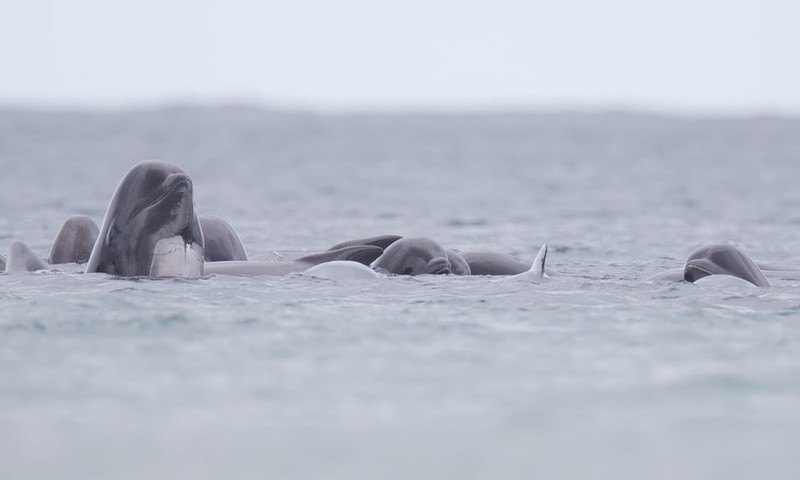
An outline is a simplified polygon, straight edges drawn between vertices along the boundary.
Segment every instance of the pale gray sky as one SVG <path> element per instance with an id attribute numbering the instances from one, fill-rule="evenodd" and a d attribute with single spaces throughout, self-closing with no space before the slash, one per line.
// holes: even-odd
<path id="1" fill-rule="evenodd" d="M 247 100 L 266 105 L 330 109 L 553 108 L 643 108 L 705 113 L 754 112 L 800 113 L 799 2 L 771 0 L 736 1 L 678 0 L 652 2 L 629 0 L 578 1 L 574 0 L 521 1 L 409 0 L 388 2 L 352 0 L 313 1 L 175 0 L 141 0 L 122 2 L 110 0 L 0 0 L 0 105 L 123 107 L 175 102 L 212 103 Z"/>

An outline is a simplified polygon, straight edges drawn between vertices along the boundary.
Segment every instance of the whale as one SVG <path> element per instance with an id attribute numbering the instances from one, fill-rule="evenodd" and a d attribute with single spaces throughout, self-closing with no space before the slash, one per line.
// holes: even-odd
<path id="1" fill-rule="evenodd" d="M 510 276 L 517 275 L 528 272 L 532 268 L 532 263 L 504 253 L 482 250 L 459 250 L 446 247 L 447 257 L 451 264 L 451 273 L 459 275 L 477 275 Z M 406 237 L 392 234 L 349 240 L 335 245 L 330 249 L 340 248 L 344 246 L 363 245 L 371 245 L 378 246 L 386 250 L 396 242 Z M 561 274 L 549 268 L 545 274 L 553 276 Z"/>
<path id="2" fill-rule="evenodd" d="M 448 258 L 448 251 L 441 245 L 428 237 L 404 237 L 390 244 L 377 259 L 370 266 L 378 272 L 400 275 L 443 274 L 453 273 L 452 263 Z"/>
<path id="3" fill-rule="evenodd" d="M 70 263 L 81 264 L 87 263 L 97 239 L 99 232 L 99 228 L 95 222 L 87 216 L 83 215 L 75 215 L 70 217 L 64 222 L 59 230 L 53 243 L 48 257 L 47 262 L 53 265 Z"/>
<path id="4" fill-rule="evenodd" d="M 649 281 L 681 281 L 702 284 L 720 283 L 717 278 L 722 276 L 733 277 L 757 287 L 771 287 L 770 283 L 759 265 L 740 249 L 730 244 L 708 244 L 697 249 L 689 254 L 682 269 L 669 271 L 658 274 L 649 278 Z"/>
<path id="5" fill-rule="evenodd" d="M 25 243 L 18 241 L 14 241 L 10 246 L 9 251 L 9 255 L 6 260 L 4 269 L 5 273 L 14 273 L 31 272 L 43 270 L 49 270 L 49 265 Z"/>
<path id="6" fill-rule="evenodd" d="M 247 254 L 240 238 L 234 229 L 228 222 L 221 218 L 213 216 L 201 215 L 199 219 L 204 241 L 204 257 L 206 262 L 229 261 L 244 261 L 248 260 Z"/>
<path id="7" fill-rule="evenodd" d="M 184 170 L 168 162 L 148 160 L 138 163 L 128 171 L 116 189 L 109 204 L 97 239 L 85 269 L 86 273 L 100 272 L 122 277 L 141 276 L 171 276 L 196 278 L 204 275 L 204 243 L 202 231 L 194 205 L 192 180 Z"/>
<path id="8" fill-rule="evenodd" d="M 729 275 L 746 281 L 758 287 L 771 287 L 770 283 L 763 272 L 751 258 L 735 246 L 726 244 L 711 244 L 699 248 L 690 254 L 685 261 L 683 279 L 693 283 L 700 279 L 713 275 Z"/>
<path id="9" fill-rule="evenodd" d="M 256 276 L 276 276 L 302 272 L 320 264 L 336 261 L 351 261 L 367 266 L 384 252 L 380 247 L 369 245 L 354 245 L 338 249 L 303 256 L 295 259 L 284 261 L 232 261 L 206 262 L 204 267 L 205 273 L 211 275 Z"/>
<path id="10" fill-rule="evenodd" d="M 450 261 L 451 267 L 451 273 L 458 275 L 471 275 L 472 273 L 469 264 L 462 256 L 458 251 L 454 249 L 446 248 L 447 259 Z"/>

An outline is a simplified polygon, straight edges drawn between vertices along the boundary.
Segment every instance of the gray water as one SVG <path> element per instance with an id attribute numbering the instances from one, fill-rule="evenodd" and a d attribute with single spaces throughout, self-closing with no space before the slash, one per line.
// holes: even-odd
<path id="1" fill-rule="evenodd" d="M 121 113 L 0 111 L 0 253 L 21 239 L 45 256 L 62 221 L 72 213 L 88 214 L 99 223 L 118 181 L 135 162 L 154 157 L 181 165 L 193 178 L 198 212 L 224 217 L 238 230 L 250 254 L 280 256 L 321 250 L 346 239 L 388 233 L 431 236 L 449 247 L 493 249 L 532 259 L 542 242 L 551 245 L 547 265 L 563 273 L 539 285 L 502 282 L 483 277 L 393 277 L 371 281 L 336 282 L 301 278 L 118 279 L 98 274 L 44 273 L 0 276 L 0 462 L 4 478 L 652 478 L 799 478 L 800 454 L 800 279 L 773 278 L 773 289 L 647 282 L 649 276 L 678 267 L 694 248 L 710 242 L 730 241 L 758 260 L 800 268 L 800 120 L 774 118 L 683 118 L 621 113 L 411 114 L 318 115 L 233 107 L 210 109 L 175 108 Z"/>

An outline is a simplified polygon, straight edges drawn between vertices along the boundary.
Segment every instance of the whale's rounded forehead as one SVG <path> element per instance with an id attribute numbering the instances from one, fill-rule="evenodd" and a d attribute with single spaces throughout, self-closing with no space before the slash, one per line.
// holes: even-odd
<path id="1" fill-rule="evenodd" d="M 137 199 L 147 201 L 153 194 L 158 194 L 167 186 L 182 183 L 191 185 L 191 180 L 187 173 L 179 167 L 168 162 L 153 160 L 149 160 L 138 163 L 128 171 L 117 190 L 116 195 L 129 199 Z"/>
<path id="2" fill-rule="evenodd" d="M 734 246 L 726 244 L 710 244 L 699 248 L 693 252 L 687 257 L 687 261 L 705 258 L 715 263 L 723 263 L 732 258 L 738 258 L 743 257 L 743 254 Z"/>
<path id="3" fill-rule="evenodd" d="M 407 255 L 410 255 L 428 260 L 437 257 L 446 256 L 446 252 L 443 246 L 431 239 L 426 237 L 405 237 L 388 246 L 387 251 L 405 251 Z"/>
<path id="4" fill-rule="evenodd" d="M 138 184 L 145 188 L 154 188 L 162 184 L 170 175 L 179 174 L 186 175 L 185 171 L 179 167 L 168 162 L 153 160 L 139 162 L 131 169 L 126 176 L 126 180 L 136 180 Z"/>

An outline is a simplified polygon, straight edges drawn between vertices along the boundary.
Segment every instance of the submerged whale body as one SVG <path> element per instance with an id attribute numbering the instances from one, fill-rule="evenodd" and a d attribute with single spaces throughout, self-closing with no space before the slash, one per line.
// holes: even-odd
<path id="1" fill-rule="evenodd" d="M 327 262 L 316 265 L 301 273 L 302 276 L 332 280 L 365 280 L 377 278 L 379 276 L 373 269 L 358 262 L 343 260 L 338 260 Z"/>
<path id="2" fill-rule="evenodd" d="M 517 258 L 507 254 L 497 252 L 485 251 L 464 251 L 459 253 L 468 264 L 473 275 L 517 275 L 529 271 L 532 265 Z"/>
<path id="3" fill-rule="evenodd" d="M 51 264 L 63 264 L 70 263 L 83 264 L 88 261 L 99 234 L 99 229 L 96 223 L 90 217 L 83 215 L 75 215 L 70 217 L 64 222 L 56 236 L 50 251 L 47 261 Z"/>
<path id="4" fill-rule="evenodd" d="M 367 245 L 354 245 L 334 250 L 308 255 L 290 261 L 232 261 L 210 262 L 205 264 L 205 273 L 212 274 L 242 276 L 267 276 L 284 275 L 302 272 L 314 266 L 333 261 L 352 261 L 367 266 L 384 252 L 380 247 Z"/>
<path id="5" fill-rule="evenodd" d="M 110 202 L 98 237 L 86 267 L 86 273 L 100 272 L 121 276 L 169 276 L 198 277 L 203 275 L 204 242 L 201 228 L 194 206 L 192 181 L 188 174 L 178 167 L 167 162 L 145 161 L 137 164 L 127 173 L 117 188 Z"/>

